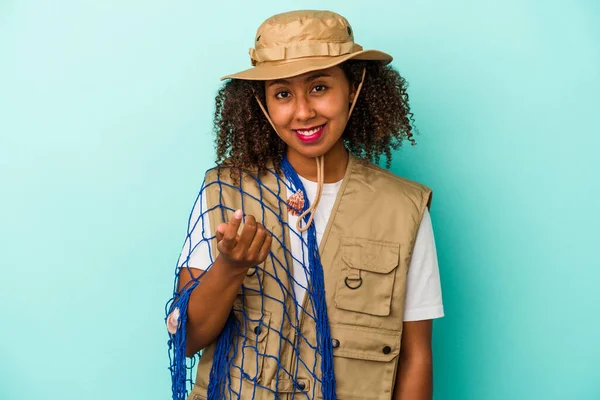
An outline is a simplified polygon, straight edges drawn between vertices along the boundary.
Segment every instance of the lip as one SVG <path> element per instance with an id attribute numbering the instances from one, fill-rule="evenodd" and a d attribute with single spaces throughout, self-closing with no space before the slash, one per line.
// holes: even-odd
<path id="1" fill-rule="evenodd" d="M 309 143 L 317 141 L 322 135 L 327 124 L 323 124 L 319 130 L 313 134 L 309 136 L 304 135 L 300 134 L 297 130 L 293 130 L 296 135 L 299 139 L 300 140 L 305 143 Z M 317 128 L 315 127 L 307 129 L 303 129 L 303 130 L 307 130 Z"/>

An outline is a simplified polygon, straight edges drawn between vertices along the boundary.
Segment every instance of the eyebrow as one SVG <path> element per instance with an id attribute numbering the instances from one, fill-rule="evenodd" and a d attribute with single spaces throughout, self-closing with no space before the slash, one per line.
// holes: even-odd
<path id="1" fill-rule="evenodd" d="M 331 74 L 323 72 L 320 72 L 310 75 L 306 78 L 304 80 L 305 83 L 322 77 L 329 77 L 332 75 Z M 291 84 L 288 80 L 284 79 L 278 79 L 271 81 L 268 85 L 268 87 L 278 84 L 287 85 Z"/>

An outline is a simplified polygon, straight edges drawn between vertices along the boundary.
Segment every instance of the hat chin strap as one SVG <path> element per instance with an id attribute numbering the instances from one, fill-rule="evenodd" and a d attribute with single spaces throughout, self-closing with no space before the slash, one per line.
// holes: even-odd
<path id="1" fill-rule="evenodd" d="M 299 232 L 304 232 L 309 229 L 310 225 L 312 224 L 315 212 L 319 204 L 321 198 L 324 181 L 324 166 L 325 156 L 324 154 L 315 158 L 317 165 L 317 190 L 315 198 L 312 204 L 297 218 L 296 227 Z M 348 121 L 354 109 L 365 79 L 366 71 L 366 66 L 362 72 L 362 76 L 351 106 L 348 117 Z M 266 109 L 256 94 L 255 97 L 261 109 L 269 122 L 277 134 L 281 137 L 278 132 Z M 302 220 L 309 212 L 310 214 L 309 220 L 305 226 L 300 225 Z"/>

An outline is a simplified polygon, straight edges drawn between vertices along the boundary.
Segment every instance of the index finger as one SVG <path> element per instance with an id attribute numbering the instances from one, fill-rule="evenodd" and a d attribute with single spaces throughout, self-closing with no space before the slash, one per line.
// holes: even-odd
<path id="1" fill-rule="evenodd" d="M 233 242 L 236 239 L 237 233 L 241 224 L 242 216 L 243 214 L 241 209 L 238 209 L 233 215 L 232 219 L 228 222 L 227 227 L 225 231 L 223 239 L 229 242 Z"/>

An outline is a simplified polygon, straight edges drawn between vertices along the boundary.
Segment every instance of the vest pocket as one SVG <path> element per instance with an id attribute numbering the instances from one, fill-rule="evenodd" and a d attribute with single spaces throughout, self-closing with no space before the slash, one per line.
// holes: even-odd
<path id="1" fill-rule="evenodd" d="M 231 355 L 232 359 L 232 365 L 229 373 L 233 377 L 260 381 L 265 355 L 271 314 L 266 311 L 255 310 L 245 307 L 243 312 L 241 309 L 233 309 L 235 317 L 238 322 Z"/>
<path id="2" fill-rule="evenodd" d="M 398 356 L 400 352 L 401 338 L 401 331 L 398 332 L 366 327 L 336 324 L 331 324 L 331 331 L 334 362 L 334 368 L 336 379 L 336 394 L 339 399 L 348 400 L 352 399 L 379 400 L 390 400 L 392 396 L 396 376 Z M 318 397 L 322 398 L 320 386 L 318 392 Z"/>
<path id="3" fill-rule="evenodd" d="M 400 244 L 396 243 L 359 238 L 341 238 L 341 256 L 339 260 L 340 275 L 337 282 L 334 299 L 336 308 L 378 316 L 388 316 L 390 312 L 396 271 L 399 261 L 399 252 Z"/>

